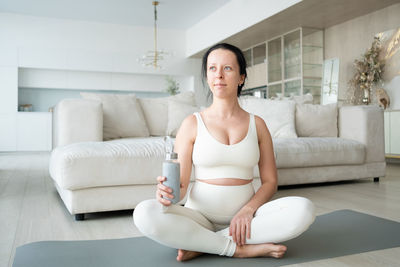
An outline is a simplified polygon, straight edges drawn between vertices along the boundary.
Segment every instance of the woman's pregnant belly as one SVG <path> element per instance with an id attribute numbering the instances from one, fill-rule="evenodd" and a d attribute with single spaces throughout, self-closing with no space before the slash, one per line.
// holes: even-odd
<path id="1" fill-rule="evenodd" d="M 252 183 L 249 183 L 241 185 L 219 185 L 211 184 L 200 181 L 197 180 L 191 190 L 186 203 L 185 206 L 201 212 L 207 219 L 216 224 L 225 225 L 229 224 L 234 215 L 251 199 L 254 194 L 254 189 Z"/>

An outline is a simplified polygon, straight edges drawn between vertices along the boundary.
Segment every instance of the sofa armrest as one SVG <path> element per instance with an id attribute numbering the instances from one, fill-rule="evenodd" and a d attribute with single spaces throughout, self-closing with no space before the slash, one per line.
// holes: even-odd
<path id="1" fill-rule="evenodd" d="M 84 99 L 64 99 L 57 104 L 53 113 L 53 148 L 73 143 L 89 141 L 103 141 L 103 114 L 101 102 Z"/>
<path id="2" fill-rule="evenodd" d="M 385 162 L 384 126 L 383 110 L 376 106 L 344 106 L 339 109 L 339 119 L 338 123 L 339 131 L 339 137 L 358 141 L 364 144 L 366 148 L 366 154 L 365 161 L 366 163 L 373 162 Z"/>

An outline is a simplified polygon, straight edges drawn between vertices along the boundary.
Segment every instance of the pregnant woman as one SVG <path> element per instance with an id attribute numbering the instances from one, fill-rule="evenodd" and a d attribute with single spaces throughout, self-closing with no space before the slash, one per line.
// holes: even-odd
<path id="1" fill-rule="evenodd" d="M 196 181 L 188 196 L 185 206 L 173 205 L 166 198 L 173 198 L 173 191 L 162 183 L 168 178 L 159 176 L 156 195 L 156 199 L 140 202 L 134 212 L 134 223 L 144 235 L 164 245 L 178 249 L 177 261 L 183 261 L 191 259 L 203 253 L 209 253 L 232 257 L 269 257 L 282 258 L 287 248 L 279 243 L 297 237 L 311 225 L 315 219 L 314 204 L 304 197 L 286 197 L 270 201 L 277 189 L 277 173 L 272 140 L 266 124 L 260 117 L 248 113 L 240 107 L 238 100 L 246 78 L 246 63 L 242 50 L 229 44 L 223 43 L 211 47 L 203 56 L 202 74 L 208 85 L 212 95 L 212 104 L 207 109 L 189 116 L 184 120 L 176 136 L 175 147 L 180 165 L 181 198 L 185 197 L 190 181 L 190 176 L 193 164 Z M 258 164 L 261 183 L 260 188 L 255 192 L 252 184 L 254 167 Z"/>

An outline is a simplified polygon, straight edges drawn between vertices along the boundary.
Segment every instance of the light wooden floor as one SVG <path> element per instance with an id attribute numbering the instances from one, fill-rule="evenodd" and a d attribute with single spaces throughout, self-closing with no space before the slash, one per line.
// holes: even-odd
<path id="1" fill-rule="evenodd" d="M 87 220 L 79 222 L 75 221 L 65 208 L 54 187 L 48 173 L 48 167 L 49 153 L 0 153 L 0 267 L 12 265 L 16 247 L 31 242 L 45 240 L 68 240 L 101 239 L 133 237 L 140 235 L 132 222 L 131 211 L 126 211 L 92 214 L 87 216 Z M 400 164 L 388 164 L 387 169 L 387 175 L 378 183 L 373 183 L 372 179 L 349 182 L 281 188 L 275 197 L 295 195 L 307 197 L 315 203 L 318 215 L 340 209 L 351 209 L 400 222 Z M 382 250 L 290 266 L 400 266 L 400 247 L 398 248 Z"/>

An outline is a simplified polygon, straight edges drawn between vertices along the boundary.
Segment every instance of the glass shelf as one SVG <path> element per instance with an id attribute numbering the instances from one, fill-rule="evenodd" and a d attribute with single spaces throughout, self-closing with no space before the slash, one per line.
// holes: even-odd
<path id="1" fill-rule="evenodd" d="M 267 62 L 268 66 L 268 83 L 278 81 L 282 79 L 282 72 L 281 59 L 282 55 L 281 38 L 276 39 L 268 42 L 268 50 L 267 48 L 268 55 L 267 59 L 268 58 Z"/>
<path id="2" fill-rule="evenodd" d="M 250 49 L 243 51 L 244 56 L 247 64 L 248 66 L 252 66 L 252 54 L 251 49 Z"/>
<path id="3" fill-rule="evenodd" d="M 309 70 L 317 68 L 322 68 L 322 64 L 315 64 L 307 63 L 303 63 L 303 70 Z M 300 67 L 300 63 L 296 64 L 289 64 L 286 66 L 284 67 L 287 69 L 294 68 L 298 68 Z M 320 77 L 321 76 L 316 76 L 316 77 Z M 322 78 L 322 73 L 321 75 Z"/>
<path id="4" fill-rule="evenodd" d="M 249 67 L 253 66 L 258 64 L 265 63 L 266 57 L 266 44 L 264 43 L 259 45 L 248 49 L 244 51 L 243 52 L 248 68 Z"/>
<path id="5" fill-rule="evenodd" d="M 266 58 L 266 47 L 265 43 L 260 45 L 259 45 L 253 48 L 253 65 L 259 64 L 264 62 Z"/>
<path id="6" fill-rule="evenodd" d="M 322 80 L 322 77 L 320 76 L 303 76 L 303 79 L 312 80 Z"/>
<path id="7" fill-rule="evenodd" d="M 268 93 L 267 98 L 276 98 L 279 96 L 277 95 L 282 95 L 282 85 L 280 82 L 279 84 L 271 85 L 267 87 L 268 89 Z"/>
<path id="8" fill-rule="evenodd" d="M 296 81 L 285 82 L 284 89 L 284 95 L 287 97 L 295 95 L 300 95 L 301 91 L 301 80 L 294 80 Z"/>
<path id="9" fill-rule="evenodd" d="M 262 98 L 266 98 L 267 92 L 267 86 L 262 86 L 258 87 L 249 89 L 242 90 L 241 95 L 249 95 L 258 97 Z"/>
<path id="10" fill-rule="evenodd" d="M 303 68 L 306 70 L 318 68 L 322 68 L 322 64 L 307 63 L 303 63 Z M 322 74 L 321 72 L 321 76 L 322 78 Z"/>
<path id="11" fill-rule="evenodd" d="M 277 55 L 269 55 L 268 58 L 270 60 L 274 60 L 280 62 L 281 60 L 281 55 L 279 54 L 275 54 Z"/>
<path id="12" fill-rule="evenodd" d="M 304 90 L 304 94 L 310 93 L 311 94 L 314 96 L 320 96 L 321 94 L 321 92 L 320 87 L 313 87 L 305 86 L 303 92 Z"/>
<path id="13" fill-rule="evenodd" d="M 322 51 L 323 49 L 323 47 L 321 46 L 307 45 L 303 45 L 303 54 L 310 53 L 317 51 Z"/>
<path id="14" fill-rule="evenodd" d="M 316 79 L 303 78 L 303 87 L 310 86 L 315 86 L 321 89 L 322 83 L 322 78 Z"/>
<path id="15" fill-rule="evenodd" d="M 302 48 L 303 55 L 304 54 L 316 52 L 319 52 L 323 50 L 323 47 L 319 46 L 308 45 L 303 45 Z M 285 50 L 285 53 L 296 55 L 299 55 L 300 53 L 300 45 L 299 47 L 295 47 L 290 49 Z"/>

